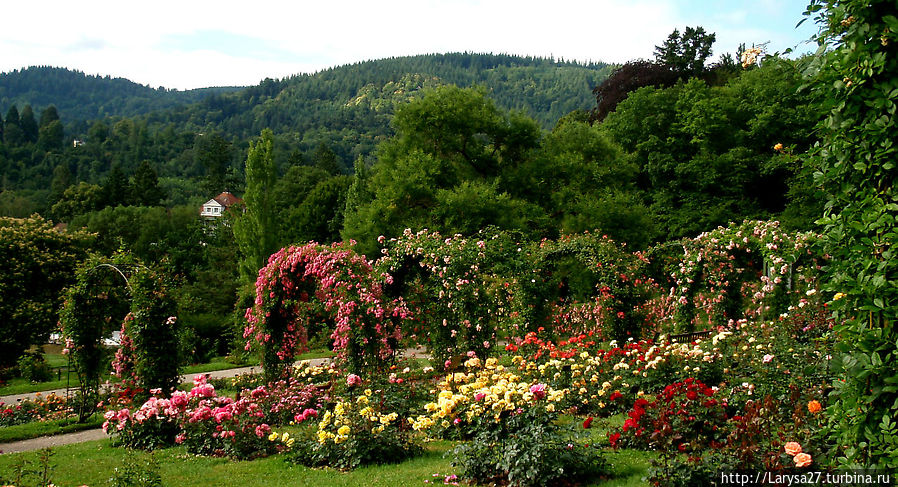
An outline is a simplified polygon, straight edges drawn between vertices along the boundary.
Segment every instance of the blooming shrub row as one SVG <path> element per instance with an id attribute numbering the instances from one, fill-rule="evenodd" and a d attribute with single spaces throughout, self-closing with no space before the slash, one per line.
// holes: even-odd
<path id="1" fill-rule="evenodd" d="M 33 400 L 25 400 L 15 405 L 7 404 L 0 402 L 0 427 L 12 426 L 37 421 L 49 421 L 71 417 L 74 413 L 72 406 L 67 402 L 65 398 L 52 393 L 44 397 L 38 392 Z"/>
<path id="2" fill-rule="evenodd" d="M 214 386 L 206 381 L 205 376 L 199 375 L 194 380 L 194 386 L 189 392 L 177 391 L 169 397 L 161 397 L 159 390 L 136 410 L 124 409 L 106 411 L 103 430 L 117 438 L 117 442 L 129 447 L 151 449 L 174 444 L 185 444 L 190 453 L 241 458 L 249 458 L 273 453 L 277 448 L 267 439 L 271 432 L 270 424 L 298 418 L 314 407 L 319 407 L 316 388 L 299 384 L 294 380 L 287 380 L 241 392 L 236 399 L 217 395 Z"/>
<path id="3" fill-rule="evenodd" d="M 566 392 L 563 409 L 606 416 L 624 411 L 643 395 L 658 392 L 673 380 L 696 376 L 713 383 L 720 381 L 722 376 L 722 350 L 732 332 L 722 331 L 707 339 L 686 343 L 671 342 L 664 337 L 656 343 L 648 340 L 629 341 L 620 346 L 613 340 L 608 348 L 601 348 L 585 334 L 561 341 L 557 344 L 540 338 L 537 333 L 530 332 L 519 345 L 509 344 L 507 350 L 520 353 L 511 359 L 526 379 L 540 381 Z"/>
<path id="4" fill-rule="evenodd" d="M 328 466 L 341 469 L 352 469 L 366 464 L 398 462 L 418 454 L 422 449 L 420 445 L 412 436 L 407 420 L 395 412 L 385 412 L 371 389 L 367 389 L 353 400 L 337 401 L 332 410 L 325 411 L 322 415 L 315 431 L 295 445 L 291 445 L 291 460 L 309 466 Z M 317 412 L 305 418 L 317 417 Z"/>

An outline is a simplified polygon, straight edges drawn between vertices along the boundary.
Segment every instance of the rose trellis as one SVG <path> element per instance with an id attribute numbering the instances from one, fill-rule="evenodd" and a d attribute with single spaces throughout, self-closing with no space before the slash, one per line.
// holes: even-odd
<path id="1" fill-rule="evenodd" d="M 784 312 L 788 304 L 788 292 L 792 287 L 796 276 L 807 270 L 816 271 L 816 257 L 811 248 L 815 236 L 810 233 L 790 233 L 782 230 L 776 221 L 747 221 L 738 224 L 733 223 L 682 241 L 683 254 L 671 275 L 673 286 L 669 293 L 675 300 L 675 322 L 679 331 L 694 331 L 697 310 L 703 310 L 712 326 L 730 325 L 744 317 L 769 317 Z"/>
<path id="2" fill-rule="evenodd" d="M 383 284 L 392 281 L 387 273 L 376 273 L 365 257 L 338 243 L 326 247 L 310 241 L 307 245 L 286 247 L 271 255 L 267 265 L 259 271 L 254 305 L 246 311 L 247 326 L 244 331 L 248 350 L 254 345 L 261 346 L 263 365 L 266 377 L 272 380 L 280 378 L 286 371 L 298 350 L 307 341 L 307 331 L 314 320 L 323 318 L 322 311 L 334 320 L 333 349 L 351 372 L 360 373 L 381 368 L 394 358 L 402 332 L 401 322 L 409 316 L 402 298 L 390 300 L 384 298 Z"/>
<path id="3" fill-rule="evenodd" d="M 124 383 L 130 392 L 147 394 L 150 389 L 159 388 L 169 391 L 177 385 L 179 363 L 177 353 L 178 336 L 176 326 L 175 305 L 159 275 L 141 264 L 128 254 L 117 254 L 111 258 L 91 256 L 76 270 L 75 284 L 66 289 L 63 306 L 60 312 L 60 327 L 66 343 L 63 353 L 70 355 L 70 364 L 80 384 L 77 406 L 79 418 L 84 421 L 96 410 L 100 379 L 108 354 L 101 341 L 121 325 L 123 349 L 116 352 L 116 362 L 123 360 L 122 351 L 127 348 L 127 362 L 133 364 Z"/>
<path id="4" fill-rule="evenodd" d="M 597 332 L 604 338 L 621 340 L 638 339 L 644 325 L 645 315 L 643 307 L 652 285 L 651 281 L 643 276 L 644 261 L 639 255 L 628 252 L 619 244 L 604 235 L 586 232 L 582 234 L 563 235 L 556 240 L 544 240 L 533 246 L 528 255 L 530 266 L 529 271 L 516 277 L 514 287 L 516 315 L 520 332 L 534 331 L 539 327 L 550 328 L 561 334 Z"/>
<path id="5" fill-rule="evenodd" d="M 451 366 L 453 358 L 469 354 L 484 357 L 489 356 L 496 343 L 498 329 L 511 312 L 510 299 L 511 276 L 520 272 L 522 249 L 510 233 L 493 230 L 485 230 L 471 236 L 454 235 L 446 237 L 435 231 L 422 230 L 415 233 L 408 229 L 399 237 L 388 239 L 381 237 L 382 256 L 375 265 L 395 278 L 387 288 L 392 295 L 404 295 L 414 315 L 412 331 L 416 340 L 427 347 L 436 364 L 445 367 Z"/>

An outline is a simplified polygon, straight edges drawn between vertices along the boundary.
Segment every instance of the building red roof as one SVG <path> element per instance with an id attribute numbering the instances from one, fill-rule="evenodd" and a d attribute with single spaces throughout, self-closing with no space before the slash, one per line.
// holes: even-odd
<path id="1" fill-rule="evenodd" d="M 239 198 L 228 192 L 223 192 L 212 199 L 216 201 L 226 208 L 238 203 L 242 203 L 244 201 L 240 198 Z"/>

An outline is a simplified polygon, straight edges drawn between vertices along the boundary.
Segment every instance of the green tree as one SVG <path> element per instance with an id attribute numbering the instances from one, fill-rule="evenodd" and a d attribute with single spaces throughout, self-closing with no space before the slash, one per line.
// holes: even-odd
<path id="1" fill-rule="evenodd" d="M 521 198 L 538 203 L 555 222 L 558 230 L 563 233 L 577 233 L 597 231 L 641 249 L 654 238 L 654 225 L 648 209 L 637 192 L 635 183 L 640 168 L 620 150 L 598 126 L 592 126 L 582 119 L 571 118 L 561 120 L 555 129 L 544 137 L 539 151 L 516 172 L 506 187 L 519 189 L 512 193 Z"/>
<path id="2" fill-rule="evenodd" d="M 63 288 L 70 284 L 76 265 L 86 254 L 85 249 L 89 242 L 89 236 L 81 233 L 68 234 L 56 231 L 51 223 L 39 217 L 22 219 L 0 218 L 0 280 L 0 368 L 14 366 L 18 357 L 31 345 L 42 343 L 56 326 Z"/>
<path id="3" fill-rule="evenodd" d="M 102 187 L 82 181 L 77 184 L 69 186 L 64 190 L 60 199 L 51 207 L 51 213 L 57 221 L 70 222 L 74 217 L 97 210 L 103 206 L 104 197 Z"/>
<path id="4" fill-rule="evenodd" d="M 343 213 L 348 189 L 351 183 L 351 178 L 347 176 L 335 176 L 322 181 L 309 191 L 299 206 L 288 209 L 282 213 L 282 218 L 286 232 L 284 243 L 304 243 L 312 240 L 322 243 L 331 243 L 340 239 L 340 231 L 343 226 Z"/>
<path id="5" fill-rule="evenodd" d="M 824 139 L 811 156 L 819 166 L 820 179 L 829 198 L 822 218 L 824 250 L 832 256 L 825 268 L 825 290 L 846 296 L 833 302 L 832 308 L 846 321 L 835 329 L 839 337 L 834 362 L 842 377 L 835 382 L 829 410 L 831 442 L 843 468 L 877 467 L 888 473 L 898 470 L 898 332 L 895 327 L 898 309 L 898 261 L 896 257 L 898 201 L 895 135 L 898 125 L 895 117 L 898 88 L 898 4 L 889 0 L 811 0 L 806 14 L 815 16 L 821 28 L 816 41 L 831 51 L 821 54 L 819 75 L 815 82 L 832 110 L 820 127 Z"/>
<path id="6" fill-rule="evenodd" d="M 677 28 L 671 33 L 662 45 L 655 47 L 655 58 L 657 63 L 670 66 L 676 72 L 687 75 L 695 76 L 701 74 L 705 69 L 705 63 L 712 53 L 712 46 L 716 39 L 716 34 L 712 33 L 708 34 L 701 26 L 693 28 L 687 26 L 681 35 Z"/>
<path id="7" fill-rule="evenodd" d="M 534 231 L 535 223 L 541 228 L 546 224 L 535 205 L 515 200 L 508 189 L 502 186 L 501 173 L 520 165 L 539 144 L 540 130 L 534 121 L 520 114 L 501 112 L 480 88 L 463 89 L 455 86 L 446 86 L 431 90 L 425 90 L 422 96 L 398 108 L 392 122 L 398 135 L 379 147 L 378 161 L 367 184 L 373 199 L 345 216 L 343 237 L 358 240 L 360 252 L 374 252 L 378 235 L 396 236 L 406 227 L 435 229 L 450 233 L 459 228 L 458 214 L 439 210 L 440 204 L 452 202 L 454 210 L 465 212 L 457 206 L 466 201 L 478 207 L 468 208 L 469 213 L 481 215 L 481 223 Z M 501 201 L 506 212 L 500 214 L 483 207 L 483 198 L 472 198 L 473 188 L 487 190 Z M 490 221 L 494 217 L 500 221 Z"/>
<path id="8" fill-rule="evenodd" d="M 337 175 L 342 172 L 340 163 L 337 155 L 326 143 L 322 142 L 316 147 L 313 156 L 314 166 L 325 171 L 331 175 Z"/>
<path id="9" fill-rule="evenodd" d="M 274 203 L 278 213 L 278 242 L 280 246 L 292 243 L 303 243 L 313 238 L 305 229 L 297 226 L 297 218 L 306 218 L 306 216 L 300 216 L 300 208 L 315 187 L 331 178 L 329 174 L 322 169 L 312 166 L 291 166 L 285 175 L 277 181 L 274 191 Z M 328 208 L 323 211 L 332 210 Z"/>
<path id="10" fill-rule="evenodd" d="M 119 164 L 113 164 L 102 185 L 102 201 L 104 206 L 109 206 L 128 205 L 130 199 L 128 178 L 127 177 Z"/>
<path id="11" fill-rule="evenodd" d="M 51 122 L 60 120 L 57 109 L 55 105 L 50 105 L 42 111 L 40 116 L 39 125 L 41 128 L 46 126 Z"/>
<path id="12" fill-rule="evenodd" d="M 129 188 L 130 196 L 130 200 L 134 205 L 141 206 L 158 206 L 165 197 L 164 191 L 159 185 L 157 173 L 148 160 L 144 160 L 136 170 Z"/>
<path id="13" fill-rule="evenodd" d="M 777 218 L 789 209 L 792 227 L 808 229 L 812 222 L 802 218 L 814 205 L 808 172 L 791 163 L 785 149 L 776 150 L 777 144 L 795 151 L 805 150 L 814 142 L 813 127 L 822 115 L 815 95 L 798 88 L 804 83 L 799 72 L 804 62 L 771 59 L 760 68 L 745 71 L 722 86 L 710 86 L 698 78 L 667 88 L 644 87 L 633 92 L 601 123 L 601 130 L 628 153 L 638 168 L 637 187 L 656 216 L 662 238 L 670 239 L 689 236 L 732 221 Z M 801 200 L 790 201 L 790 195 L 803 195 Z"/>
<path id="14" fill-rule="evenodd" d="M 59 164 L 54 168 L 53 175 L 51 182 L 51 201 L 55 203 L 63 198 L 64 191 L 70 187 L 74 183 L 72 174 L 67 163 L 64 162 Z"/>
<path id="15" fill-rule="evenodd" d="M 61 121 L 57 120 L 53 120 L 45 125 L 41 125 L 38 132 L 37 142 L 39 147 L 46 151 L 61 150 L 63 145 L 64 133 L 64 129 Z"/>
<path id="16" fill-rule="evenodd" d="M 108 125 L 107 125 L 101 121 L 95 121 L 88 131 L 88 141 L 95 147 L 99 147 L 107 141 L 110 132 Z"/>
<path id="17" fill-rule="evenodd" d="M 202 167 L 204 171 L 203 190 L 208 194 L 217 194 L 227 189 L 226 184 L 227 173 L 233 157 L 232 144 L 220 134 L 215 133 L 197 136 L 194 146 L 194 155 L 196 163 Z"/>
<path id="18" fill-rule="evenodd" d="M 246 162 L 246 189 L 244 193 L 245 212 L 237 217 L 234 223 L 234 234 L 241 256 L 239 268 L 242 283 L 247 284 L 255 282 L 259 271 L 265 264 L 269 256 L 277 250 L 277 224 L 275 220 L 274 194 L 277 178 L 277 171 L 274 163 L 273 148 L 273 133 L 267 129 L 262 131 L 260 138 L 250 144 Z"/>
<path id="19" fill-rule="evenodd" d="M 0 217 L 9 217 L 24 218 L 32 215 L 37 212 L 37 205 L 32 199 L 23 195 L 16 191 L 7 189 L 0 192 Z"/>
<path id="20" fill-rule="evenodd" d="M 39 129 L 32 107 L 26 104 L 23 109 L 20 115 L 20 124 L 24 137 L 25 142 L 33 143 L 37 142 Z"/>
<path id="21" fill-rule="evenodd" d="M 361 205 L 369 203 L 373 197 L 368 187 L 368 181 L 371 172 L 361 155 L 354 163 L 354 167 L 351 184 L 347 191 L 346 204 L 343 213 L 344 215 L 356 212 Z"/>
<path id="22" fill-rule="evenodd" d="M 16 106 L 12 105 L 9 109 L 5 118 L 3 134 L 5 144 L 10 147 L 16 147 L 22 145 L 25 141 L 25 135 L 20 124 L 20 117 L 19 112 Z"/>

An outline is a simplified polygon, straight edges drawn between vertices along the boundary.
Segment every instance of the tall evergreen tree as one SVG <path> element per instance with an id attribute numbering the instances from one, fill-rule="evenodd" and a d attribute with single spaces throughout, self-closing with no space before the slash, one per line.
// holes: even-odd
<path id="1" fill-rule="evenodd" d="M 274 217 L 274 192 L 277 176 L 273 155 L 273 135 L 270 129 L 265 129 L 258 140 L 250 144 L 246 165 L 246 189 L 244 194 L 245 212 L 237 218 L 234 224 L 234 234 L 241 256 L 239 267 L 241 280 L 245 284 L 250 284 L 256 280 L 259 271 L 264 265 L 270 255 L 277 250 L 277 240 L 276 221 Z"/>
<path id="2" fill-rule="evenodd" d="M 144 160 L 138 167 L 135 172 L 130 187 L 131 202 L 135 205 L 140 206 L 158 206 L 165 197 L 163 189 L 159 187 L 157 173 L 148 160 Z"/>
<path id="3" fill-rule="evenodd" d="M 25 105 L 20 116 L 20 126 L 23 132 L 24 138 L 27 143 L 36 143 L 38 139 L 38 134 L 39 128 L 32 109 L 31 105 Z"/>
<path id="4" fill-rule="evenodd" d="M 703 27 L 687 27 L 682 34 L 676 29 L 671 33 L 666 41 L 660 46 L 655 46 L 655 54 L 656 62 L 670 66 L 676 71 L 682 74 L 695 76 L 702 73 L 705 68 L 704 64 L 712 52 L 711 48 L 716 39 L 716 33 L 707 34 Z"/>
<path id="5" fill-rule="evenodd" d="M 110 206 L 114 207 L 120 205 L 128 205 L 129 201 L 129 187 L 128 178 L 118 164 L 114 164 L 107 176 L 102 185 L 102 206 Z"/>
<path id="6" fill-rule="evenodd" d="M 325 142 L 321 142 L 316 148 L 313 157 L 315 167 L 322 169 L 332 175 L 337 175 L 342 172 L 340 166 L 337 155 Z"/>
<path id="7" fill-rule="evenodd" d="M 39 127 L 42 128 L 46 126 L 51 122 L 60 120 L 57 109 L 56 109 L 55 105 L 50 105 L 42 111 L 40 116 Z"/>
<path id="8" fill-rule="evenodd" d="M 218 133 L 198 136 L 194 145 L 194 151 L 195 163 L 202 167 L 204 171 L 203 191 L 210 194 L 220 192 L 225 189 L 228 169 L 231 163 L 232 155 L 232 146 L 230 142 Z"/>
<path id="9" fill-rule="evenodd" d="M 48 151 L 61 149 L 63 144 L 64 132 L 62 122 L 58 120 L 54 120 L 44 125 L 40 126 L 37 141 L 40 148 Z"/>
<path id="10" fill-rule="evenodd" d="M 8 146 L 15 147 L 19 146 L 24 143 L 25 137 L 20 124 L 20 116 L 17 107 L 14 105 L 8 110 L 4 124 L 4 141 Z"/>

